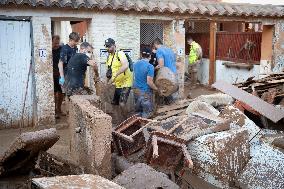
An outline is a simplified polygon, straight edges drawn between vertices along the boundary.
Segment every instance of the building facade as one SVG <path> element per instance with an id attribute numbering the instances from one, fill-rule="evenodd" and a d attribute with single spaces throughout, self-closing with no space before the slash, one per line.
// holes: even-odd
<path id="1" fill-rule="evenodd" d="M 208 25 L 209 43 L 209 57 L 204 60 L 199 72 L 200 78 L 204 84 L 210 84 L 219 79 L 226 79 L 226 73 L 230 75 L 229 70 L 236 75 L 241 75 L 245 79 L 252 75 L 265 74 L 282 70 L 284 63 L 284 8 L 275 6 L 268 6 L 240 4 L 239 5 L 211 2 L 165 1 L 134 1 L 130 0 L 102 1 L 87 0 L 83 1 L 76 1 L 38 0 L 34 1 L 28 0 L 12 1 L 0 1 L 0 20 L 1 62 L 0 67 L 1 79 L 0 114 L 0 128 L 6 128 L 35 125 L 34 126 L 55 124 L 54 111 L 53 82 L 52 69 L 52 52 L 51 41 L 52 33 L 56 34 L 56 23 L 65 21 L 86 22 L 86 40 L 94 46 L 96 56 L 100 65 L 100 74 L 104 76 L 105 67 L 104 63 L 106 58 L 104 44 L 104 40 L 110 37 L 116 40 L 119 49 L 123 49 L 131 55 L 134 61 L 140 58 L 139 52 L 141 47 L 150 45 L 151 40 L 157 37 L 161 38 L 167 46 L 173 48 L 177 56 L 179 71 L 180 98 L 183 94 L 183 75 L 187 64 L 186 55 L 186 37 L 188 22 L 204 22 Z M 218 22 L 226 22 L 261 23 L 263 27 L 262 34 L 262 39 L 267 39 L 267 43 L 262 47 L 263 51 L 259 64 L 255 64 L 251 70 L 228 68 L 216 58 L 216 35 Z M 91 73 L 89 86 L 93 86 Z"/>

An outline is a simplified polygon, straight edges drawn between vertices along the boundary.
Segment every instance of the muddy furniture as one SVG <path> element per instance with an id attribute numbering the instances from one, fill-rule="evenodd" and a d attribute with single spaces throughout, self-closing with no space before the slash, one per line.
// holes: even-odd
<path id="1" fill-rule="evenodd" d="M 113 131 L 113 136 L 114 142 L 119 154 L 126 157 L 136 152 L 145 146 L 146 142 L 142 131 L 151 120 L 146 119 L 139 117 L 135 115 L 126 120 L 116 127 Z"/>
<path id="2" fill-rule="evenodd" d="M 186 145 L 186 141 L 175 136 L 162 133 L 158 132 L 154 132 L 153 131 L 152 136 L 147 145 L 146 158 L 147 163 L 152 166 L 157 168 L 162 171 L 170 173 L 174 171 L 178 164 L 183 160 L 184 165 L 187 167 L 192 168 L 193 164 L 190 156 L 188 153 Z"/>
<path id="3" fill-rule="evenodd" d="M 151 138 L 147 144 L 147 148 L 145 157 L 148 164 L 159 169 L 159 170 L 170 173 L 173 173 L 178 165 L 182 162 L 185 168 L 193 168 L 193 163 L 191 159 L 190 154 L 187 148 L 187 144 L 191 141 L 201 136 L 212 133 L 223 131 L 229 129 L 229 122 L 225 121 L 217 124 L 216 122 L 211 120 L 207 120 L 197 116 L 176 116 L 160 122 L 158 123 L 150 123 L 146 126 L 150 129 L 154 130 L 151 133 Z"/>
<path id="4" fill-rule="evenodd" d="M 59 140 L 59 136 L 57 133 L 55 128 L 47 129 L 33 132 L 29 132 L 23 133 L 17 138 L 7 150 L 1 158 L 0 156 L 0 175 L 7 175 L 15 173 L 27 173 L 33 169 L 37 158 L 40 151 L 47 151 L 51 147 Z"/>

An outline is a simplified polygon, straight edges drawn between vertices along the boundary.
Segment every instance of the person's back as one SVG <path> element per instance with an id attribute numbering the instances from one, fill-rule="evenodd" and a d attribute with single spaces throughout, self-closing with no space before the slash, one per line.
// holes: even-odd
<path id="1" fill-rule="evenodd" d="M 152 90 L 151 89 L 149 85 L 147 83 L 147 76 L 149 76 L 149 73 L 151 77 L 154 77 L 154 66 L 149 63 L 150 62 L 145 59 L 144 59 L 137 61 L 134 65 L 134 83 L 133 87 L 138 89 L 144 92 L 148 92 Z"/>
<path id="2" fill-rule="evenodd" d="M 176 60 L 175 55 L 172 49 L 169 48 L 165 46 L 161 46 L 161 47 L 157 49 L 157 51 L 156 55 L 157 59 L 158 59 L 162 58 L 164 61 L 164 66 L 169 68 L 173 73 L 177 73 L 176 64 Z"/>
<path id="3" fill-rule="evenodd" d="M 79 88 L 84 86 L 84 76 L 87 69 L 88 64 L 87 63 L 89 59 L 89 58 L 86 54 L 80 53 L 76 53 L 69 61 L 68 65 L 67 66 L 67 78 L 68 82 L 67 87 L 70 88 Z"/>

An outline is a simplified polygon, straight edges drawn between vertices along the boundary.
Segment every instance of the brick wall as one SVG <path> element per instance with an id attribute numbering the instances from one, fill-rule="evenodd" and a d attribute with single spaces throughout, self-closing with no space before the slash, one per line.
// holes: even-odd
<path id="1" fill-rule="evenodd" d="M 134 61 L 135 60 L 139 59 L 140 55 L 140 18 L 136 16 L 137 17 L 133 17 L 128 15 L 123 14 L 118 16 L 116 20 L 117 24 L 117 40 L 118 48 L 128 49 L 132 49 L 133 51 L 132 57 Z"/>
<path id="2" fill-rule="evenodd" d="M 55 107 L 54 102 L 53 79 L 52 57 L 51 36 L 51 21 L 50 17 L 32 17 L 33 36 L 34 54 L 34 70 L 35 68 L 34 76 L 36 88 L 35 95 L 36 97 L 35 102 L 36 100 L 35 106 L 36 112 L 35 125 L 46 125 L 55 123 Z M 39 49 L 43 49 L 46 53 L 46 58 L 39 58 Z"/>

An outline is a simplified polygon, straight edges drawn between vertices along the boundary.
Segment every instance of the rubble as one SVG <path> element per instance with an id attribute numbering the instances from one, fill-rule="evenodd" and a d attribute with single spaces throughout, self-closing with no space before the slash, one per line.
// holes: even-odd
<path id="1" fill-rule="evenodd" d="M 74 164 L 74 163 L 62 158 L 56 156 L 52 154 L 45 152 L 40 152 L 36 162 L 35 169 L 32 171 L 35 172 L 41 176 L 61 176 L 73 174 L 72 175 L 82 174 L 84 173 L 82 168 L 77 165 Z"/>
<path id="2" fill-rule="evenodd" d="M 198 100 L 196 100 L 189 104 L 189 105 L 187 109 L 186 108 L 186 113 L 189 114 L 197 115 L 205 118 L 219 122 L 225 121 L 218 117 L 220 113 L 219 111 L 215 109 L 212 105 L 205 102 Z"/>
<path id="3" fill-rule="evenodd" d="M 82 175 L 72 175 L 64 176 L 48 177 L 36 178 L 32 179 L 32 188 L 37 189 L 71 189 L 69 188 L 84 189 L 88 188 L 91 189 L 124 189 L 124 188 L 113 182 L 97 175 L 84 174 Z"/>
<path id="4" fill-rule="evenodd" d="M 256 95 L 260 97 L 264 100 L 271 104 L 279 104 L 283 98 L 284 96 L 283 86 L 284 82 L 284 75 L 283 73 L 280 73 L 276 74 L 272 74 L 266 77 L 261 79 L 253 80 L 253 78 L 249 78 L 247 81 L 240 83 L 236 84 L 237 87 L 249 93 L 252 93 L 254 90 Z"/>
<path id="5" fill-rule="evenodd" d="M 273 139 L 275 140 L 271 143 L 275 146 L 283 149 L 284 149 L 284 137 L 280 138 Z"/>
<path id="6" fill-rule="evenodd" d="M 262 115 L 268 118 L 274 122 L 276 122 L 280 120 L 284 117 L 284 111 L 281 110 L 259 98 L 242 90 L 223 81 L 218 81 L 212 85 L 215 88 L 220 90 L 225 93 L 227 93 L 238 100 L 242 102 L 243 102 L 251 107 Z"/>
<path id="7" fill-rule="evenodd" d="M 260 145 L 258 149 L 254 155 L 250 160 L 243 171 L 238 178 L 238 185 L 243 189 L 253 188 L 264 189 L 284 188 L 284 160 L 283 162 L 284 157 L 284 153 L 274 148 L 268 144 L 264 144 Z"/>
<path id="8" fill-rule="evenodd" d="M 22 133 L 12 144 L 6 151 L 2 157 L 0 157 L 0 175 L 8 175 L 14 173 L 27 173 L 33 169 L 36 159 L 41 151 L 47 151 L 51 147 L 59 140 L 59 136 L 57 133 L 55 127 L 50 129 L 41 130 L 39 131 Z"/>
<path id="9" fill-rule="evenodd" d="M 180 187 L 179 186 L 170 180 L 168 178 L 164 173 L 158 172 L 146 164 L 138 163 L 125 171 L 120 175 L 114 178 L 113 181 L 118 184 L 127 189 L 142 189 L 140 188 L 147 189 L 159 188 L 168 189 L 177 189 Z"/>
<path id="10" fill-rule="evenodd" d="M 200 101 L 205 102 L 215 107 L 220 106 L 224 106 L 231 105 L 233 103 L 234 99 L 230 96 L 226 94 L 222 93 L 215 93 L 217 94 L 205 95 L 201 95 L 196 98 L 195 101 Z"/>
<path id="11" fill-rule="evenodd" d="M 222 132 L 205 135 L 198 138 L 188 144 L 188 151 L 192 158 L 193 164 L 193 173 L 211 184 L 221 188 L 228 188 L 234 185 L 237 180 L 238 173 L 244 168 L 250 157 L 250 151 L 248 134 L 247 130 L 243 129 L 230 129 L 232 130 Z"/>

